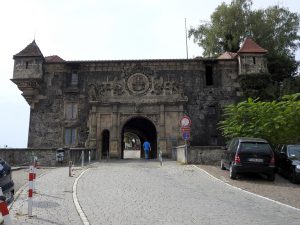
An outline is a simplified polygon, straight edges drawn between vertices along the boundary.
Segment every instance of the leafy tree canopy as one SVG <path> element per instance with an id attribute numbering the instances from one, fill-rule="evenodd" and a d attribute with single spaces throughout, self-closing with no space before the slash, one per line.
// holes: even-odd
<path id="1" fill-rule="evenodd" d="M 299 143 L 300 139 L 299 135 L 300 131 L 300 93 L 296 94 L 283 96 L 280 101 L 265 102 L 254 100 L 250 98 L 246 101 L 227 106 L 224 111 L 224 119 L 219 122 L 219 128 L 225 137 L 229 139 L 235 137 L 257 137 L 267 139 L 272 145 L 284 144 Z"/>
<path id="2" fill-rule="evenodd" d="M 211 16 L 211 22 L 202 24 L 196 28 L 189 29 L 189 37 L 193 37 L 195 42 L 204 49 L 204 57 L 214 57 L 219 55 L 226 51 L 237 52 L 241 43 L 245 37 L 251 37 L 257 43 L 264 48 L 268 50 L 268 67 L 274 81 L 281 81 L 285 78 L 295 74 L 298 64 L 295 59 L 295 51 L 300 47 L 300 37 L 298 33 L 299 29 L 300 19 L 299 14 L 291 12 L 286 8 L 276 6 L 271 6 L 266 9 L 252 10 L 252 0 L 234 0 L 229 4 L 223 3 L 217 7 Z"/>

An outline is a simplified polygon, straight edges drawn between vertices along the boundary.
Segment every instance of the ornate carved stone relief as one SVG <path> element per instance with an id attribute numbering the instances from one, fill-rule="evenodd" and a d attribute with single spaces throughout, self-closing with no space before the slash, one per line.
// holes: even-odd
<path id="1" fill-rule="evenodd" d="M 115 76 L 113 80 L 99 83 L 90 83 L 88 86 L 88 95 L 90 101 L 95 101 L 102 102 L 105 98 L 108 102 L 110 97 L 119 97 L 142 96 L 171 96 L 177 95 L 176 99 L 181 98 L 179 97 L 185 98 L 182 86 L 178 80 L 173 79 L 165 78 L 156 74 L 150 68 L 142 67 L 141 65 L 137 65 L 130 69 L 125 69 L 122 71 L 120 76 Z"/>
<path id="2" fill-rule="evenodd" d="M 128 77 L 126 84 L 126 87 L 130 94 L 135 95 L 142 95 L 146 93 L 149 90 L 150 86 L 150 79 L 145 75 L 141 73 L 136 73 Z"/>

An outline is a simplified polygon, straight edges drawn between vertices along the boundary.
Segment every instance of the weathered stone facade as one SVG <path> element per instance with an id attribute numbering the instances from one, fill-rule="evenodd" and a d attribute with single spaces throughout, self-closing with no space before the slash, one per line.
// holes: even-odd
<path id="1" fill-rule="evenodd" d="M 159 148 L 165 156 L 171 156 L 172 147 L 182 144 L 179 121 L 184 114 L 188 115 L 192 121 L 190 145 L 194 146 L 213 145 L 222 145 L 224 141 L 216 126 L 220 118 L 220 112 L 224 106 L 234 102 L 243 95 L 237 78 L 241 75 L 253 71 L 266 73 L 266 62 L 263 53 L 240 53 L 237 57 L 212 59 L 198 58 L 194 59 L 95 61 L 65 61 L 58 57 L 44 57 L 34 41 L 23 50 L 14 56 L 15 61 L 13 82 L 17 84 L 23 95 L 31 107 L 29 131 L 28 147 L 35 148 L 83 147 L 96 148 L 98 158 L 106 156 L 122 158 L 124 146 L 124 132 L 131 132 L 137 135 L 143 141 L 148 138 L 152 145 L 151 158 L 157 158 Z"/>

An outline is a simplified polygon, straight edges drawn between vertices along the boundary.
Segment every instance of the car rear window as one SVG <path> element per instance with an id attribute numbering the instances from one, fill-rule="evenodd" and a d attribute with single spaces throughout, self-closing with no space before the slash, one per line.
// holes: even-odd
<path id="1" fill-rule="evenodd" d="M 288 146 L 288 153 L 289 157 L 293 157 L 300 158 L 300 145 L 294 145 L 292 146 Z"/>
<path id="2" fill-rule="evenodd" d="M 269 144 L 268 143 L 256 142 L 243 142 L 240 144 L 239 151 L 242 152 L 271 152 L 271 148 Z"/>

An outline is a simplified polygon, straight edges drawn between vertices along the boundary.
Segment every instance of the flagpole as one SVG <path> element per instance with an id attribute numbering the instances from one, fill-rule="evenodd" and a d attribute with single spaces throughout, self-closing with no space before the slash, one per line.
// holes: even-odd
<path id="1" fill-rule="evenodd" d="M 185 19 L 185 26 L 186 40 L 186 50 L 187 60 L 188 58 L 188 48 L 187 35 L 187 31 L 186 18 Z"/>

